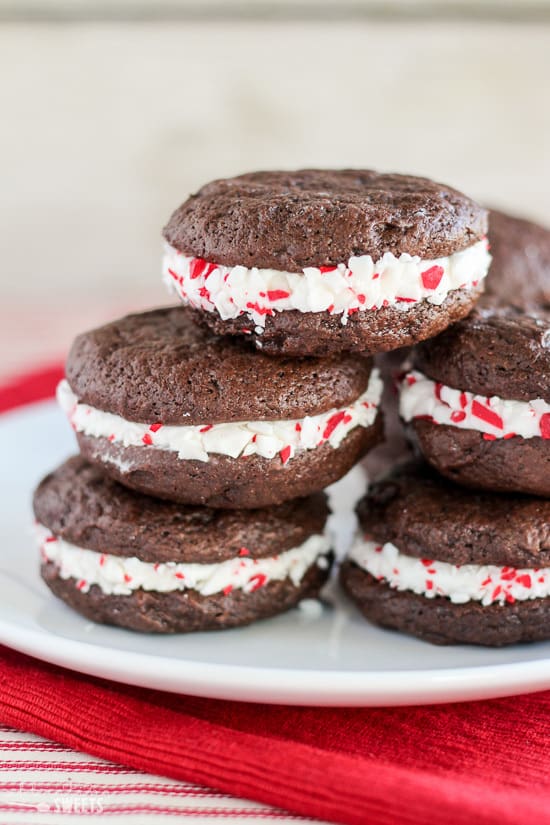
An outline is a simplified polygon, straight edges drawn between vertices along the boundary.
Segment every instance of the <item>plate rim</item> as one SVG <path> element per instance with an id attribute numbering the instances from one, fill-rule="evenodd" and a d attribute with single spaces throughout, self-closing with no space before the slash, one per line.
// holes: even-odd
<path id="1" fill-rule="evenodd" d="M 80 639 L 65 638 L 47 630 L 26 626 L 3 614 L 0 605 L 0 641 L 7 646 L 43 661 L 92 676 L 151 689 L 214 698 L 277 704 L 281 703 L 312 706 L 389 706 L 427 704 L 495 698 L 550 689 L 550 657 L 531 660 L 404 671 L 394 670 L 360 671 L 281 668 L 208 662 L 164 656 L 152 656 L 148 653 L 122 649 Z M 55 403 L 50 396 L 42 396 L 0 412 L 0 425 L 22 413 L 48 408 Z M 156 664 L 151 678 L 147 678 L 152 660 Z"/>
<path id="2" fill-rule="evenodd" d="M 285 703 L 306 706 L 388 706 L 431 704 L 496 698 L 550 689 L 550 658 L 529 661 L 476 665 L 457 668 L 439 668 L 406 672 L 406 689 L 402 688 L 404 672 L 398 671 L 361 671 L 274 668 L 202 662 L 124 650 L 81 640 L 63 638 L 43 630 L 21 627 L 0 616 L 0 637 L 2 642 L 16 650 L 52 664 L 96 677 L 155 690 L 212 698 L 271 704 Z M 138 664 L 143 660 L 156 665 L 151 679 Z M 53 649 L 44 650 L 44 638 L 55 644 Z M 100 658 L 110 659 L 108 666 L 101 664 Z M 383 693 L 385 702 L 378 699 Z"/>

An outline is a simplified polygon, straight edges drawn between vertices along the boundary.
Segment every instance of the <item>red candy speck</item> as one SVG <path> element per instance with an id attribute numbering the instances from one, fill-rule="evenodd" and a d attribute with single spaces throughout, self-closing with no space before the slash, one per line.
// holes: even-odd
<path id="1" fill-rule="evenodd" d="M 100 557 L 99 561 L 99 565 L 102 566 L 105 564 L 106 557 L 103 553 Z"/>
<path id="2" fill-rule="evenodd" d="M 180 572 L 176 572 L 174 575 L 174 577 L 180 580 L 182 580 L 185 578 L 184 574 Z"/>
<path id="3" fill-rule="evenodd" d="M 291 448 L 290 446 L 286 446 L 280 451 L 280 455 L 282 462 L 284 465 L 289 461 L 291 453 Z"/>
<path id="4" fill-rule="evenodd" d="M 503 423 L 502 419 L 499 415 L 476 400 L 473 400 L 472 405 L 472 414 L 476 417 L 482 420 L 498 429 L 503 429 Z"/>
<path id="5" fill-rule="evenodd" d="M 255 312 L 260 315 L 268 315 L 273 316 L 273 310 L 269 308 L 261 307 L 258 302 L 248 302 L 246 305 L 247 308 Z"/>
<path id="6" fill-rule="evenodd" d="M 522 585 L 527 588 L 529 588 L 532 586 L 532 582 L 531 577 L 529 574 L 523 574 L 516 577 L 516 581 L 517 583 Z"/>
<path id="7" fill-rule="evenodd" d="M 169 275 L 177 282 L 181 285 L 183 283 L 183 279 L 180 275 L 179 277 L 176 272 L 169 268 L 168 271 Z"/>
<path id="8" fill-rule="evenodd" d="M 195 279 L 201 276 L 207 277 L 216 267 L 216 265 L 208 262 L 201 258 L 193 258 L 190 263 L 189 266 L 190 275 L 191 279 Z"/>
<path id="9" fill-rule="evenodd" d="M 204 267 L 205 261 L 200 258 L 193 258 L 190 262 L 189 267 L 190 275 L 191 279 L 195 279 L 199 277 L 202 273 Z"/>
<path id="10" fill-rule="evenodd" d="M 223 594 L 226 595 L 227 595 L 233 590 L 233 586 L 231 585 L 227 585 L 223 590 Z"/>
<path id="11" fill-rule="evenodd" d="M 212 430 L 213 425 L 206 425 L 200 428 L 199 432 L 203 433 L 209 431 L 211 428 Z"/>
<path id="12" fill-rule="evenodd" d="M 496 440 L 496 436 L 492 434 L 484 433 L 482 437 L 483 437 L 484 440 L 488 441 L 492 441 Z"/>
<path id="13" fill-rule="evenodd" d="M 363 294 L 358 294 L 357 297 L 359 303 L 364 304 L 366 300 L 366 296 Z"/>
<path id="14" fill-rule="evenodd" d="M 78 581 L 77 585 L 76 585 L 79 590 L 81 590 L 85 587 L 86 587 L 87 581 L 82 579 Z"/>
<path id="15" fill-rule="evenodd" d="M 467 406 L 467 397 L 465 393 L 463 391 L 460 395 L 460 404 L 463 409 Z"/>
<path id="16" fill-rule="evenodd" d="M 516 437 L 517 434 L 514 432 L 508 432 L 510 433 L 506 433 L 503 437 L 505 439 L 510 439 Z"/>
<path id="17" fill-rule="evenodd" d="M 149 428 L 153 433 L 155 433 L 162 427 L 162 423 L 160 422 L 155 422 L 157 423 L 153 423 Z"/>
<path id="18" fill-rule="evenodd" d="M 44 539 L 45 543 L 50 543 L 57 542 L 58 539 L 54 536 L 49 536 L 45 540 Z"/>
<path id="19" fill-rule="evenodd" d="M 541 435 L 543 439 L 550 439 L 550 413 L 545 413 L 541 416 L 540 423 L 540 429 Z"/>
<path id="20" fill-rule="evenodd" d="M 433 563 L 433 560 L 425 559 L 420 559 L 421 563 L 426 567 L 430 567 Z"/>
<path id="21" fill-rule="evenodd" d="M 265 574 L 260 573 L 253 576 L 249 581 L 252 586 L 250 592 L 253 592 L 265 585 L 267 578 Z"/>
<path id="22" fill-rule="evenodd" d="M 454 423 L 458 423 L 463 421 L 466 417 L 466 413 L 462 410 L 456 410 L 451 413 L 451 419 Z"/>
<path id="23" fill-rule="evenodd" d="M 428 579 L 425 583 L 426 589 L 427 590 L 432 590 L 434 586 L 432 581 Z"/>
<path id="24" fill-rule="evenodd" d="M 414 385 L 417 381 L 417 380 L 414 376 L 410 375 L 407 375 L 406 378 L 407 384 L 410 386 Z"/>
<path id="25" fill-rule="evenodd" d="M 409 297 L 397 296 L 396 297 L 396 301 L 407 302 L 411 303 L 417 301 L 417 299 Z"/>
<path id="26" fill-rule="evenodd" d="M 298 422 L 296 422 L 295 427 L 295 429 L 297 432 L 301 432 L 302 428 L 300 423 Z"/>
<path id="27" fill-rule="evenodd" d="M 290 292 L 283 290 L 271 290 L 267 292 L 268 300 L 273 301 L 281 300 L 290 297 Z"/>
<path id="28" fill-rule="evenodd" d="M 240 548 L 239 552 L 239 556 L 246 556 L 250 555 L 250 551 L 245 547 L 244 546 Z"/>
<path id="29" fill-rule="evenodd" d="M 346 415 L 344 411 L 340 411 L 333 414 L 328 420 L 323 433 L 323 439 L 328 439 L 335 429 L 344 419 Z"/>
<path id="30" fill-rule="evenodd" d="M 378 279 L 380 277 L 380 273 L 374 273 L 372 277 L 372 280 Z"/>
<path id="31" fill-rule="evenodd" d="M 336 271 L 337 267 L 335 266 L 320 266 L 318 270 L 322 273 L 326 273 Z"/>
<path id="32" fill-rule="evenodd" d="M 127 584 L 128 583 L 132 581 L 132 577 L 128 574 L 124 574 L 124 580 Z"/>
<path id="33" fill-rule="evenodd" d="M 145 433 L 142 438 L 142 442 L 146 445 L 152 445 L 153 443 L 151 436 L 149 433 Z"/>
<path id="34" fill-rule="evenodd" d="M 421 273 L 421 278 L 424 288 L 434 290 L 440 283 L 444 273 L 443 267 L 436 265 Z"/>
<path id="35" fill-rule="evenodd" d="M 108 441 L 112 443 L 115 439 L 115 435 L 114 434 L 110 434 L 108 438 Z"/>

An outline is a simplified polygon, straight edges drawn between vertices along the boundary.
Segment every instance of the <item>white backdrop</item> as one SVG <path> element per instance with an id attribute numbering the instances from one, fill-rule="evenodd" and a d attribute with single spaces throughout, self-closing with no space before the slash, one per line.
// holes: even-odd
<path id="1" fill-rule="evenodd" d="M 482 200 L 550 222 L 550 107 L 547 100 L 550 75 L 550 27 L 549 23 L 421 21 L 229 22 L 119 22 L 3 23 L 0 27 L 0 248 L 3 318 L 0 327 L 0 370 L 4 372 L 39 354 L 42 359 L 63 351 L 76 330 L 126 310 L 166 300 L 159 282 L 160 230 L 170 212 L 193 190 L 208 179 L 261 167 L 326 166 L 363 166 L 425 174 L 450 183 Z"/>

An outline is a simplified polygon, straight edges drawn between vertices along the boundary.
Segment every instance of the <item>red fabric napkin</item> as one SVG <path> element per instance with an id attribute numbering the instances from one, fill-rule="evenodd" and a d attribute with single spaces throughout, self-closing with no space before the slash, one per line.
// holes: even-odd
<path id="1" fill-rule="evenodd" d="M 379 825 L 424 825 L 429 821 L 453 825 L 550 823 L 550 692 L 482 702 L 409 708 L 372 709 L 304 708 L 258 705 L 181 696 L 120 685 L 63 670 L 0 647 L 0 722 L 41 735 L 78 749 L 134 768 L 205 785 L 243 797 L 259 800 L 300 814 L 341 823 L 375 823 Z M 50 393 L 60 370 L 34 375 L 31 380 L 0 391 L 0 409 L 39 398 Z"/>

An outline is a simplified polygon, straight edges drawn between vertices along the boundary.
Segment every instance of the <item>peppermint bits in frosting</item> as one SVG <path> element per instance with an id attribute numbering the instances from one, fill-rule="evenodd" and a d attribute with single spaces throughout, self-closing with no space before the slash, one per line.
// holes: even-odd
<path id="1" fill-rule="evenodd" d="M 325 355 L 348 350 L 372 354 L 406 346 L 434 335 L 469 312 L 481 293 L 491 258 L 487 247 L 487 212 L 461 193 L 427 179 L 362 170 L 301 170 L 294 172 L 260 172 L 209 183 L 176 210 L 164 230 L 165 245 L 163 275 L 166 285 L 217 333 L 247 337 L 261 351 L 275 355 Z"/>
<path id="2" fill-rule="evenodd" d="M 328 358 L 279 359 L 265 356 L 241 341 L 216 335 L 194 324 L 189 309 L 179 306 L 126 317 L 78 337 L 67 360 L 67 379 L 58 387 L 58 399 L 74 430 L 81 453 L 115 479 L 140 492 L 183 503 L 228 508 L 272 506 L 295 497 L 305 496 L 338 480 L 382 438 L 382 423 L 379 411 L 383 380 L 368 358 L 342 354 Z"/>

